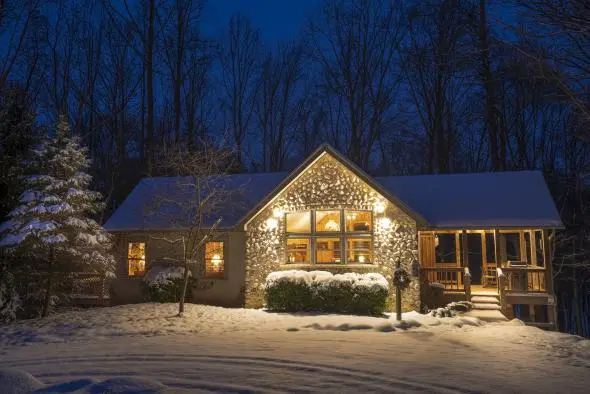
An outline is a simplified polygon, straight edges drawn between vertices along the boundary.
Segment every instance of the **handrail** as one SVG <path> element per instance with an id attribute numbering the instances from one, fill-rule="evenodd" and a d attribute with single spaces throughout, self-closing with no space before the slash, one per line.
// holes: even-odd
<path id="1" fill-rule="evenodd" d="M 506 284 L 505 286 L 506 277 L 501 267 L 497 267 L 496 269 L 497 277 L 497 282 L 499 299 L 501 308 L 501 312 L 506 315 L 505 293 Z"/>
<path id="2" fill-rule="evenodd" d="M 439 283 L 443 285 L 446 291 L 464 291 L 464 268 L 455 266 L 453 267 L 421 267 L 421 271 L 422 281 L 428 283 Z"/>
<path id="3" fill-rule="evenodd" d="M 504 279 L 502 288 L 505 292 L 520 293 L 543 293 L 547 291 L 546 288 L 545 278 L 546 270 L 544 267 L 528 266 L 518 267 L 510 267 L 498 268 L 498 278 L 502 277 Z"/>
<path id="4" fill-rule="evenodd" d="M 467 267 L 464 267 L 464 287 L 466 299 L 466 301 L 471 301 L 471 275 L 469 267 L 465 266 Z"/>

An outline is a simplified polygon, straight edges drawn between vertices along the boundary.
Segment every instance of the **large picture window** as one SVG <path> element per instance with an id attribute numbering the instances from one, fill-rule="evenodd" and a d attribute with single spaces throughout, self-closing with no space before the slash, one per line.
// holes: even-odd
<path id="1" fill-rule="evenodd" d="M 136 242 L 128 244 L 128 277 L 137 277 L 145 275 L 146 262 L 145 251 L 145 243 Z"/>
<path id="2" fill-rule="evenodd" d="M 285 213 L 287 234 L 286 249 L 286 263 L 291 264 L 368 264 L 373 263 L 372 246 L 373 216 L 372 211 L 354 210 L 317 210 Z"/>

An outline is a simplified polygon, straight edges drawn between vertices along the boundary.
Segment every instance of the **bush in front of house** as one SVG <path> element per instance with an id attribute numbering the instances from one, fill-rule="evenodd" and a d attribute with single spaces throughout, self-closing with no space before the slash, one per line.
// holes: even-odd
<path id="1" fill-rule="evenodd" d="M 171 264 L 154 264 L 147 272 L 143 279 L 144 288 L 150 302 L 166 303 L 179 301 L 182 293 L 183 283 L 184 267 Z M 185 301 L 190 302 L 191 292 L 190 291 L 190 282 L 187 290 L 186 299 Z"/>
<path id="2" fill-rule="evenodd" d="M 362 274 L 352 273 L 338 274 L 334 275 L 325 271 L 303 271 L 291 270 L 273 272 L 266 278 L 266 308 L 272 311 L 291 312 L 309 311 L 314 312 L 343 313 L 375 315 L 385 312 L 388 295 L 388 281 L 380 274 L 372 273 Z"/>

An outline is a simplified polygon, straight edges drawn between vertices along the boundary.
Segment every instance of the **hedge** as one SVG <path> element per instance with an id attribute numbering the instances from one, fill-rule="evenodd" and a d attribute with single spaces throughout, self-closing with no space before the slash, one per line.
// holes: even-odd
<path id="1" fill-rule="evenodd" d="M 380 274 L 375 273 L 359 274 L 355 273 L 335 274 L 324 271 L 303 271 L 292 270 L 272 272 L 267 276 L 265 285 L 266 305 L 267 310 L 282 312 L 298 312 L 302 311 L 317 312 L 361 314 L 374 315 L 383 313 L 386 309 L 389 285 L 386 279 Z"/>

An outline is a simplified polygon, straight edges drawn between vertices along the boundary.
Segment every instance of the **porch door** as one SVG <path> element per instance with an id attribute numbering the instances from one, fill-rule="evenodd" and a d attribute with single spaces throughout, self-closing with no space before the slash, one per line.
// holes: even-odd
<path id="1" fill-rule="evenodd" d="M 481 238 L 482 234 L 474 233 L 468 233 L 467 236 L 468 258 L 468 264 L 471 275 L 471 284 L 478 285 L 482 284 L 483 267 L 482 248 L 482 243 Z"/>

